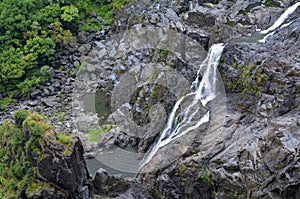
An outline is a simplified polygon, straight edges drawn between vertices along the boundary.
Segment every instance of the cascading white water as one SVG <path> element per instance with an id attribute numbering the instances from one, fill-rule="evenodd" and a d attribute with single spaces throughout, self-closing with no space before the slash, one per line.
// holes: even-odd
<path id="1" fill-rule="evenodd" d="M 258 41 L 265 44 L 266 39 L 272 35 L 273 35 L 275 30 L 278 28 L 283 28 L 288 26 L 293 22 L 290 22 L 286 24 L 282 25 L 282 24 L 288 17 L 291 14 L 296 10 L 299 5 L 300 7 L 300 1 L 292 6 L 286 9 L 284 13 L 278 18 L 272 26 L 265 30 L 261 31 L 259 31 L 263 34 L 268 34 L 262 39 Z"/>
<path id="2" fill-rule="evenodd" d="M 199 3 L 197 1 L 194 6 L 194 2 L 192 1 L 190 1 L 190 5 L 189 9 L 190 11 L 194 11 L 199 7 Z"/>
<path id="3" fill-rule="evenodd" d="M 204 107 L 212 100 L 217 96 L 217 67 L 225 45 L 221 43 L 212 45 L 210 49 L 206 58 L 201 65 L 196 79 L 192 84 L 196 91 L 188 94 L 184 96 L 178 100 L 173 108 L 171 113 L 169 117 L 165 128 L 161 134 L 158 140 L 149 152 L 145 154 L 142 164 L 141 168 L 150 161 L 160 148 L 166 145 L 172 141 L 201 126 L 200 125 L 209 121 L 210 116 L 210 112 L 208 111 L 200 118 L 196 118 L 200 113 L 200 108 L 198 104 L 200 101 Z M 185 110 L 180 110 L 180 112 L 176 117 L 176 114 L 183 100 L 191 96 L 195 96 L 194 97 L 190 105 L 183 109 Z M 201 81 L 199 82 L 201 70 L 205 72 L 204 73 Z"/>

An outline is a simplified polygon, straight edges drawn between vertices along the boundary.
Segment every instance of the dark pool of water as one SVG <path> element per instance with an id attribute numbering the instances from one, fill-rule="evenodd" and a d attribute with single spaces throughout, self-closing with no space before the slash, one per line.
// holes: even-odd
<path id="1" fill-rule="evenodd" d="M 99 123 L 101 124 L 105 124 L 105 121 L 106 119 L 111 113 L 109 105 L 109 97 L 105 94 L 107 93 L 103 92 L 98 91 L 95 93 L 87 93 L 83 96 L 82 100 L 84 104 L 85 113 L 86 112 L 97 113 L 99 118 Z"/>
<path id="2" fill-rule="evenodd" d="M 91 176 L 94 177 L 96 173 L 100 168 L 104 169 L 111 175 L 121 174 L 123 178 L 124 177 L 135 177 L 138 171 L 140 165 L 140 161 L 136 153 L 131 151 L 127 151 L 118 147 L 114 147 L 113 149 L 107 151 L 103 151 L 97 154 L 96 158 L 92 159 L 88 159 L 86 160 L 88 169 Z"/>

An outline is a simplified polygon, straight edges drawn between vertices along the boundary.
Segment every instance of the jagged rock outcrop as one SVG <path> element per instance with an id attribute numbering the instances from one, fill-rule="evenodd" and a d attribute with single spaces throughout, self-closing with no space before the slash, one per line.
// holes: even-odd
<path id="1" fill-rule="evenodd" d="M 0 177 L 2 180 L 0 187 L 5 197 L 38 198 L 87 198 L 89 194 L 88 187 L 88 180 L 89 176 L 83 156 L 83 147 L 79 139 L 75 136 L 67 135 L 63 132 L 59 133 L 55 133 L 53 127 L 47 124 L 44 118 L 40 115 L 24 110 L 20 110 L 15 113 L 15 125 L 7 121 L 2 124 L 1 133 L 1 144 L 4 148 L 1 154 L 1 168 Z M 13 169 L 9 169 L 10 165 L 14 165 Z"/>
<path id="2" fill-rule="evenodd" d="M 74 198 L 84 198 L 84 194 L 87 198 L 88 194 L 88 173 L 83 156 L 83 148 L 81 143 L 78 138 L 74 141 L 74 145 L 71 148 L 71 154 L 66 155 L 61 153 L 57 151 L 58 146 L 52 145 L 47 145 L 47 153 L 44 153 L 45 157 L 38 164 L 38 170 L 41 176 L 51 183 L 55 184 L 57 186 L 68 193 L 68 197 Z"/>
<path id="3" fill-rule="evenodd" d="M 124 179 L 120 176 L 114 175 L 116 176 L 111 176 L 103 169 L 99 169 L 96 174 L 93 180 L 93 192 L 95 195 L 114 196 L 118 194 L 119 193 L 123 193 L 128 190 L 131 184 L 133 184 L 133 179 L 129 178 L 128 179 Z"/>

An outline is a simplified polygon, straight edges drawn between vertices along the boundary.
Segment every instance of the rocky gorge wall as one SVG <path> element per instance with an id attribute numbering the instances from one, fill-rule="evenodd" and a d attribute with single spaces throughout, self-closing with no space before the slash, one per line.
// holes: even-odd
<path id="1" fill-rule="evenodd" d="M 142 26 L 151 26 L 174 29 L 196 39 L 206 50 L 212 43 L 223 42 L 227 43 L 223 53 L 219 67 L 226 90 L 226 108 L 225 124 L 220 126 L 220 117 L 211 118 L 211 128 L 197 130 L 198 138 L 194 140 L 192 145 L 180 158 L 170 162 L 170 165 L 162 168 L 152 167 L 147 168 L 145 173 L 139 174 L 139 179 L 148 191 L 143 197 L 166 198 L 295 198 L 299 197 L 299 109 L 299 8 L 285 21 L 291 25 L 276 31 L 264 44 L 257 41 L 263 37 L 256 35 L 257 29 L 265 29 L 271 26 L 286 8 L 297 2 L 290 1 L 242 1 L 236 2 L 224 1 L 190 2 L 186 1 L 179 3 L 165 1 L 161 2 L 138 4 L 140 9 L 128 6 L 116 20 L 114 30 L 119 31 L 138 24 Z M 137 197 L 135 187 L 119 197 Z M 170 150 L 162 149 L 158 152 L 166 159 Z M 158 158 L 152 158 L 152 165 L 159 165 Z"/>

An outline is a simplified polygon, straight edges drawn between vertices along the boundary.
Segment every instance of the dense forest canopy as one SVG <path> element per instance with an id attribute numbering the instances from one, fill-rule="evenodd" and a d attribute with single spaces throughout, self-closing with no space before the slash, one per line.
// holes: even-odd
<path id="1" fill-rule="evenodd" d="M 91 17 L 93 12 L 100 16 L 107 25 L 111 24 L 114 16 L 113 11 L 121 8 L 128 0 L 21 0 L 2 0 L 0 3 L 0 92 L 3 95 L 0 103 L 2 110 L 10 102 L 17 91 L 24 97 L 32 90 L 33 86 L 39 86 L 44 82 L 49 81 L 49 76 L 48 71 L 52 61 L 54 61 L 54 53 L 68 46 L 69 41 L 73 39 L 73 35 L 78 31 L 86 31 L 90 29 L 100 29 L 102 24 Z"/>

